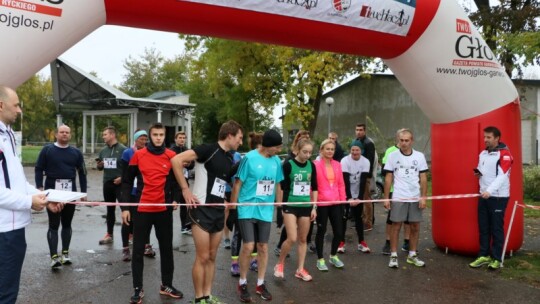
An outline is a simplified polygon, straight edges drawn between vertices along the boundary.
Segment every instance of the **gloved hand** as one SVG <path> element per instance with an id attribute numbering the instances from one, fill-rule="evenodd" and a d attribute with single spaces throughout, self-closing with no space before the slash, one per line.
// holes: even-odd
<path id="1" fill-rule="evenodd" d="M 227 228 L 231 231 L 232 231 L 234 226 L 238 219 L 238 216 L 237 209 L 231 209 L 230 208 L 229 213 L 226 223 Z"/>

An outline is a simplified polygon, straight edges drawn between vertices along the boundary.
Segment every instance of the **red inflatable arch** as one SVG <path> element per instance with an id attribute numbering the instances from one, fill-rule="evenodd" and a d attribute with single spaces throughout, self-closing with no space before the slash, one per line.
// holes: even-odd
<path id="1" fill-rule="evenodd" d="M 105 24 L 125 26 L 260 42 L 383 58 L 416 102 L 432 122 L 432 170 L 434 195 L 475 193 L 479 189 L 471 169 L 475 167 L 479 152 L 483 149 L 482 130 L 487 125 L 497 125 L 502 131 L 502 139 L 512 149 L 515 163 L 511 176 L 512 192 L 508 211 L 512 208 L 513 202 L 522 200 L 521 138 L 518 94 L 509 78 L 468 18 L 454 0 L 252 0 L 248 1 L 228 0 L 79 0 L 75 1 L 53 0 L 0 1 L 0 15 L 2 50 L 0 61 L 0 83 L 15 87 L 92 31 Z M 479 248 L 476 214 L 476 199 L 433 201 L 433 237 L 436 244 L 451 251 L 466 254 L 476 254 Z M 519 209 L 511 233 L 508 250 L 519 250 L 523 240 L 523 211 Z M 506 226 L 511 213 L 507 212 Z"/>

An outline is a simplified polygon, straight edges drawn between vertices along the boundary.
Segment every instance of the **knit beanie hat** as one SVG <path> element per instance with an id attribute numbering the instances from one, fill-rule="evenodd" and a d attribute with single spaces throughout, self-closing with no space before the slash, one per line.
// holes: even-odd
<path id="1" fill-rule="evenodd" d="M 277 146 L 282 145 L 282 138 L 280 134 L 276 131 L 272 129 L 270 129 L 264 133 L 262 141 L 262 146 L 265 147 L 273 147 Z"/>

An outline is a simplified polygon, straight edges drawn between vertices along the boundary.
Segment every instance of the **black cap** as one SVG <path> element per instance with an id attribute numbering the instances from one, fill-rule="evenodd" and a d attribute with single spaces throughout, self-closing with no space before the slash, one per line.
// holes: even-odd
<path id="1" fill-rule="evenodd" d="M 282 145 L 282 138 L 280 134 L 276 131 L 272 129 L 267 131 L 263 134 L 262 145 L 264 147 L 271 147 L 278 146 Z"/>

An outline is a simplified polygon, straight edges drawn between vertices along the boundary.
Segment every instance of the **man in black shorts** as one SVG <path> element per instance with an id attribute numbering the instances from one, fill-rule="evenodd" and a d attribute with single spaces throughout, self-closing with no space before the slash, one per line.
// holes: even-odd
<path id="1" fill-rule="evenodd" d="M 231 150 L 237 150 L 242 143 L 243 134 L 241 125 L 234 121 L 228 121 L 221 126 L 218 137 L 218 142 L 213 144 L 203 144 L 193 149 L 178 154 L 171 160 L 176 178 L 181 187 L 183 196 L 188 207 L 188 216 L 192 223 L 192 230 L 196 251 L 196 256 L 192 270 L 192 275 L 195 292 L 195 303 L 217 303 L 221 302 L 211 293 L 215 270 L 215 260 L 220 243 L 224 226 L 224 207 L 226 183 L 231 180 L 233 163 Z M 195 172 L 196 178 L 191 193 L 183 172 L 183 164 L 195 161 Z M 220 204 L 220 206 L 203 206 L 206 204 Z"/>

